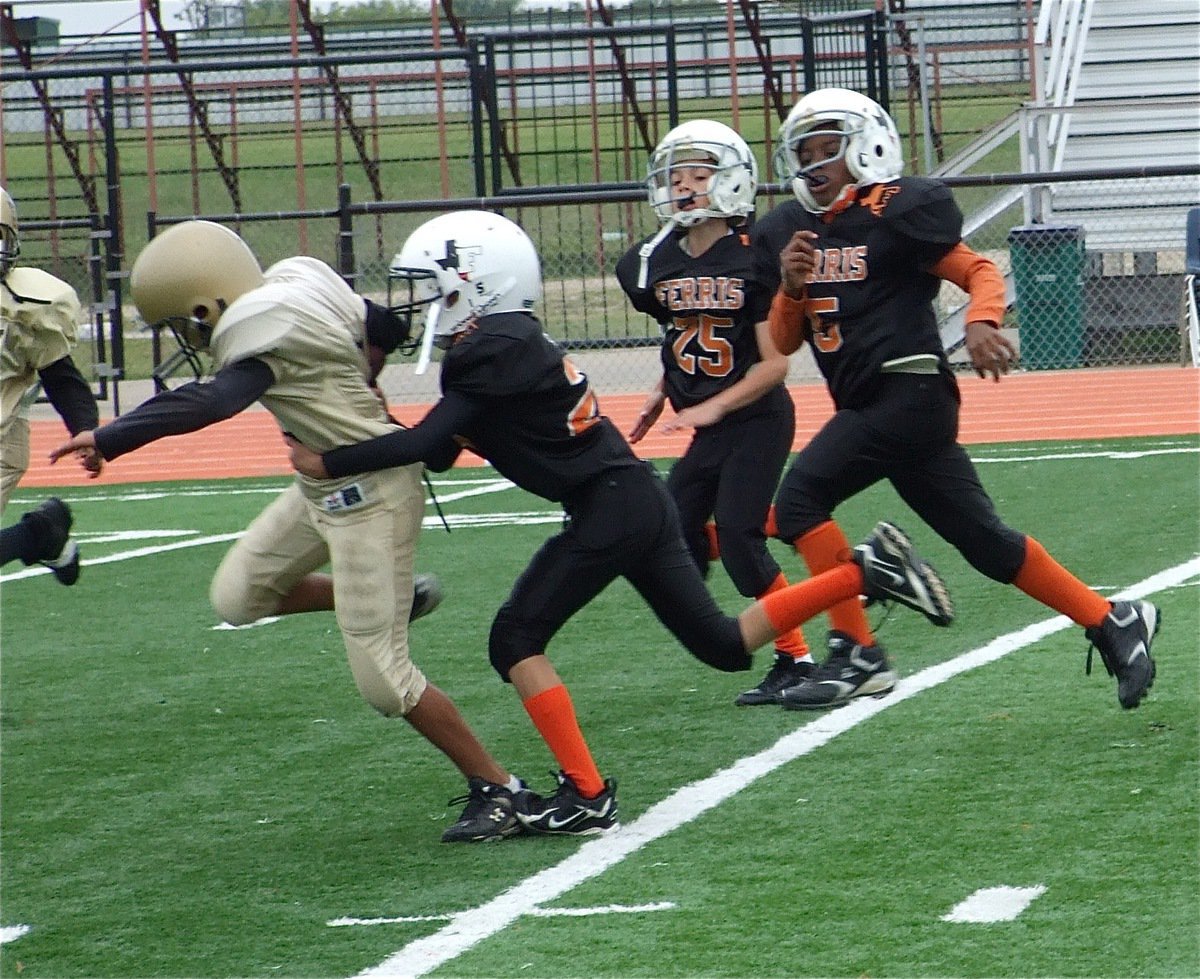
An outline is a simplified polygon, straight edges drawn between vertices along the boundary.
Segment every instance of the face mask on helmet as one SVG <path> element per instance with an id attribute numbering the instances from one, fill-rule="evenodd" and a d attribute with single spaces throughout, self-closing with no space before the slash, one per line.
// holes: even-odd
<path id="1" fill-rule="evenodd" d="M 413 232 L 392 261 L 389 271 L 389 309 L 411 325 L 416 314 L 424 312 L 424 328 L 415 373 L 422 373 L 427 369 L 434 345 L 445 350 L 481 316 L 505 312 L 530 311 L 541 296 L 540 263 L 531 239 L 518 225 L 502 216 L 482 211 L 464 211 L 445 214 L 430 220 Z"/>
<path id="2" fill-rule="evenodd" d="M 658 233 L 639 248 L 638 289 L 644 289 L 647 284 L 650 257 L 675 228 L 690 228 L 709 218 L 740 218 L 753 213 L 757 188 L 757 162 L 745 141 L 729 127 L 711 120 L 695 120 L 676 127 L 663 138 L 650 158 L 647 181 L 648 199 L 662 225 Z M 687 207 L 702 196 L 707 200 L 703 206 Z M 706 173 L 708 182 L 699 186 Z"/>
<path id="3" fill-rule="evenodd" d="M 20 251 L 19 244 L 19 228 L 15 205 L 10 195 L 4 189 L 0 187 L 0 278 L 6 275 L 9 270 L 14 264 Z"/>
<path id="4" fill-rule="evenodd" d="M 846 89 L 830 88 L 810 93 L 797 103 L 781 127 L 775 158 L 775 169 L 780 176 L 790 178 L 795 196 L 806 209 L 814 213 L 824 213 L 835 202 L 819 203 L 812 193 L 821 186 L 822 176 L 815 171 L 842 158 L 857 187 L 893 180 L 902 175 L 903 161 L 899 137 L 893 121 L 884 109 L 868 97 Z M 801 163 L 802 148 L 807 140 L 835 136 L 841 141 L 839 153 L 832 157 L 823 157 L 806 164 Z"/>
<path id="5" fill-rule="evenodd" d="M 757 185 L 757 163 L 747 144 L 736 132 L 720 123 L 707 120 L 697 120 L 678 126 L 667 134 L 652 153 L 648 169 L 647 184 L 649 201 L 660 221 L 688 228 L 709 217 L 743 217 L 753 212 Z M 700 177 L 704 170 L 708 172 L 707 185 L 703 189 L 695 185 L 698 181 L 689 178 L 690 188 L 680 188 L 679 171 L 690 171 L 688 178 Z M 678 209 L 701 196 L 707 196 L 706 206 L 682 210 Z"/>
<path id="6" fill-rule="evenodd" d="M 130 276 L 130 293 L 144 322 L 154 330 L 170 330 L 179 350 L 156 368 L 155 379 L 162 387 L 167 377 L 185 363 L 200 377 L 202 366 L 199 354 L 208 349 L 213 331 L 222 313 L 239 297 L 265 283 L 259 263 L 245 242 L 234 231 L 209 221 L 188 221 L 170 227 L 150 241 L 135 261 Z"/>

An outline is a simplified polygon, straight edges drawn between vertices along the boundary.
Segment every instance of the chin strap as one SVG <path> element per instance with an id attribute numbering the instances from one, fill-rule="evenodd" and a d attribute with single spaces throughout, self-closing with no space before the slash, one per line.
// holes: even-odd
<path id="1" fill-rule="evenodd" d="M 678 225 L 676 217 L 671 217 L 660 229 L 654 237 L 650 239 L 641 246 L 638 253 L 640 261 L 637 285 L 638 290 L 645 289 L 648 281 L 649 267 L 649 259 L 653 253 Z"/>
<path id="2" fill-rule="evenodd" d="M 431 305 L 426 315 L 425 328 L 422 336 L 419 355 L 414 372 L 417 376 L 425 373 L 431 361 L 431 355 L 437 323 L 440 317 L 441 305 L 440 301 L 435 301 Z"/>

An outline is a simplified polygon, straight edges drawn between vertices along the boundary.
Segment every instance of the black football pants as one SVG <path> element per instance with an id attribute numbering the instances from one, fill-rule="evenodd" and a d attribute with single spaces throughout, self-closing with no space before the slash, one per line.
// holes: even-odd
<path id="1" fill-rule="evenodd" d="M 684 544 L 675 507 L 660 477 L 647 463 L 628 468 L 611 470 L 581 489 L 566 508 L 570 517 L 563 531 L 546 541 L 517 580 L 493 622 L 489 644 L 490 661 L 505 681 L 513 665 L 530 656 L 541 654 L 564 623 L 618 577 L 625 577 L 646 601 L 658 618 L 695 657 L 721 671 L 747 670 L 752 662 L 744 647 L 736 619 L 725 615 L 714 601 Z"/>
<path id="2" fill-rule="evenodd" d="M 711 515 L 716 523 L 722 563 L 739 593 L 747 597 L 759 597 L 780 574 L 780 566 L 768 551 L 762 527 L 792 445 L 795 427 L 794 405 L 782 387 L 764 397 L 771 399 L 770 409 L 744 418 L 732 417 L 716 425 L 697 430 L 687 450 L 670 471 L 666 484 L 677 506 L 686 542 L 701 573 L 707 575 L 709 548 L 704 526 Z"/>
<path id="3" fill-rule="evenodd" d="M 798 454 L 783 479 L 776 499 L 776 515 L 780 538 L 790 543 L 831 518 L 836 506 L 882 479 L 888 479 L 904 501 L 940 536 L 955 547 L 973 567 L 991 579 L 1011 584 L 1025 558 L 1025 536 L 1002 523 L 965 449 L 957 443 L 959 404 L 953 380 L 941 375 L 888 374 L 882 378 L 879 395 L 865 408 L 839 410 Z"/>

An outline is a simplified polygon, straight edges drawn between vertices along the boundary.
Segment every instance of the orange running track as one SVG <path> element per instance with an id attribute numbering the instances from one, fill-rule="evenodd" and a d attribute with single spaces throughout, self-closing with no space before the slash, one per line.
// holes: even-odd
<path id="1" fill-rule="evenodd" d="M 960 439 L 964 444 L 1200 434 L 1200 370 L 1171 367 L 1010 374 L 998 383 L 971 375 L 959 378 L 963 399 Z M 275 420 L 266 411 L 252 410 L 199 432 L 167 439 L 135 451 L 106 466 L 98 484 L 286 475 L 291 471 Z M 60 420 L 31 421 L 31 465 L 20 485 L 24 488 L 85 485 L 90 481 L 74 461 L 66 458 L 52 468 L 47 461 L 48 452 L 67 438 Z M 791 387 L 797 418 L 795 448 L 802 446 L 831 414 L 833 408 L 823 383 Z M 601 396 L 601 407 L 622 432 L 628 432 L 644 399 L 644 393 Z M 685 449 L 691 434 L 659 435 L 653 432 L 634 448 L 644 458 L 678 457 Z M 425 415 L 428 405 L 395 405 L 391 411 L 398 420 L 411 425 Z M 459 465 L 480 465 L 479 459 L 465 452 Z"/>

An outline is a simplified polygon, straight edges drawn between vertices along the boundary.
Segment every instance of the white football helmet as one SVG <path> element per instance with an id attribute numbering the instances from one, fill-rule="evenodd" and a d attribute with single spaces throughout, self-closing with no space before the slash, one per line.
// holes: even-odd
<path id="1" fill-rule="evenodd" d="M 167 228 L 148 243 L 133 264 L 130 277 L 130 290 L 133 301 L 145 323 L 152 328 L 170 328 L 181 351 L 161 365 L 163 376 L 155 378 L 161 381 L 185 359 L 199 377 L 201 371 L 197 353 L 207 349 L 220 316 L 237 298 L 265 283 L 263 272 L 255 256 L 243 239 L 230 229 L 210 221 L 191 220 Z"/>
<path id="2" fill-rule="evenodd" d="M 803 168 L 799 158 L 801 143 L 810 136 L 836 134 L 843 140 L 840 156 L 845 158 L 847 168 L 859 187 L 896 179 L 903 171 L 903 157 L 899 135 L 893 120 L 879 104 L 858 92 L 841 88 L 825 88 L 806 95 L 794 106 L 780 129 L 774 167 L 779 176 L 791 178 L 794 194 L 806 209 L 813 213 L 824 213 L 831 205 L 818 205 L 811 192 L 808 174 L 830 160 L 823 160 Z"/>
<path id="3" fill-rule="evenodd" d="M 4 188 L 0 186 L 0 278 L 7 274 L 19 253 L 19 225 L 15 205 L 12 198 Z"/>
<path id="4" fill-rule="evenodd" d="M 739 134 L 721 123 L 709 120 L 694 120 L 674 127 L 658 144 L 650 158 L 647 180 L 649 201 L 661 222 L 674 222 L 676 226 L 689 227 L 709 217 L 744 217 L 754 210 L 758 179 L 757 162 L 749 147 Z M 707 189 L 708 207 L 682 212 L 676 211 L 672 183 L 672 171 L 678 167 L 694 165 L 698 163 L 711 163 L 713 170 Z"/>
<path id="5" fill-rule="evenodd" d="M 414 230 L 394 258 L 389 269 L 389 308 L 408 323 L 418 310 L 425 307 L 425 324 L 416 370 L 420 374 L 427 368 L 433 345 L 446 350 L 454 336 L 467 330 L 477 317 L 500 312 L 530 312 L 543 293 L 540 263 L 534 244 L 522 228 L 502 215 L 483 211 L 457 211 L 435 217 Z"/>

